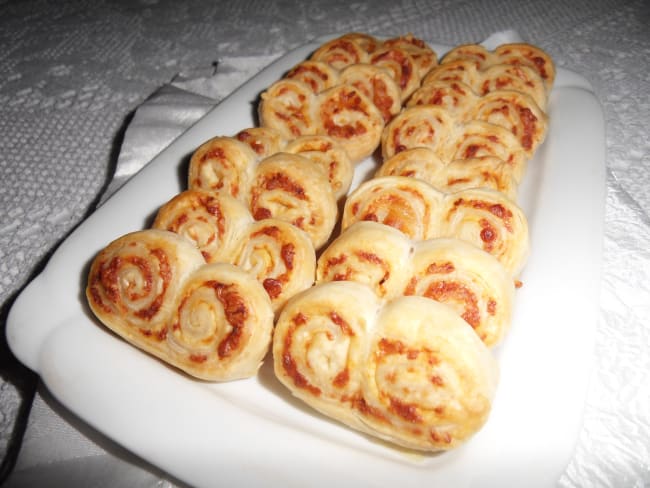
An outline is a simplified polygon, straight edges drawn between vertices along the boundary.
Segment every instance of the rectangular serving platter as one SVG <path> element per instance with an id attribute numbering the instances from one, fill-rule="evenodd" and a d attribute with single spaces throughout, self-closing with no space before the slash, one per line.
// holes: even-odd
<path id="1" fill-rule="evenodd" d="M 54 253 L 45 269 L 21 292 L 9 314 L 7 326 L 8 344 L 20 361 L 39 374 L 50 392 L 73 413 L 120 445 L 192 486 L 392 486 L 509 486 L 554 486 L 571 458 L 579 431 L 593 357 L 594 334 L 597 323 L 605 196 L 605 137 L 602 110 L 588 82 L 578 74 L 559 68 L 549 103 L 550 124 L 547 138 L 532 161 L 519 192 L 519 202 L 529 219 L 531 252 L 516 299 L 513 325 L 503 344 L 496 349 L 501 375 L 493 410 L 485 427 L 465 445 L 451 452 L 428 454 L 405 451 L 351 430 L 315 412 L 298 401 L 274 378 L 270 357 L 254 378 L 219 385 L 192 379 L 127 344 L 99 324 L 86 305 L 84 291 L 88 267 L 97 252 L 116 237 L 145 227 L 160 206 L 186 187 L 185 170 L 188 157 L 199 144 L 216 135 L 230 135 L 253 125 L 258 95 L 324 41 L 320 38 L 284 55 L 238 89 L 171 144 L 75 230 Z M 372 174 L 376 163 L 369 159 L 357 167 L 353 188 Z M 450 46 L 429 43 L 440 57 Z"/>

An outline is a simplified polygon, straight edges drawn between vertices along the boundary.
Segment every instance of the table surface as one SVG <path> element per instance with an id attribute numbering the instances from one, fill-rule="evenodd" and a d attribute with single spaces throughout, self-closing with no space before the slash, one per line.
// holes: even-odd
<path id="1" fill-rule="evenodd" d="M 605 115 L 607 188 L 600 316 L 596 336 L 595 365 L 585 409 L 584 423 L 574 456 L 558 483 L 564 486 L 650 486 L 650 329 L 647 325 L 650 317 L 650 254 L 646 246 L 650 235 L 650 135 L 650 77 L 650 4 L 645 1 L 574 0 L 420 1 L 375 1 L 227 2 L 150 0 L 101 2 L 79 1 L 59 2 L 34 1 L 0 2 L 0 201 L 0 317 L 4 331 L 8 310 L 23 287 L 40 271 L 60 242 L 94 209 L 112 179 L 133 113 L 149 96 L 179 76 L 189 78 L 228 65 L 224 80 L 238 80 L 250 65 L 257 66 L 312 39 L 327 34 L 359 31 L 385 37 L 411 33 L 424 40 L 449 45 L 478 42 L 497 31 L 511 29 L 551 54 L 557 65 L 580 73 L 591 82 Z M 37 378 L 13 358 L 2 336 L 1 350 L 0 457 L 4 458 L 2 478 L 14 467 L 9 482 L 21 487 L 45 473 L 61 483 L 82 479 L 100 487 L 102 482 L 88 477 L 120 469 L 124 480 L 149 480 L 151 486 L 176 482 L 133 457 L 79 421 L 54 400 L 38 383 Z M 51 424 L 50 412 L 69 429 L 64 437 Z M 83 473 L 70 462 L 85 457 Z M 59 439 L 55 455 L 47 441 Z"/>

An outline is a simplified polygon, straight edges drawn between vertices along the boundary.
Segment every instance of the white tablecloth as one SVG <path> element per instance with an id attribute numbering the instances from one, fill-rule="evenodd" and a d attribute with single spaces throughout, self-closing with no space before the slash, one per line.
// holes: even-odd
<path id="1" fill-rule="evenodd" d="M 595 365 L 585 411 L 584 424 L 574 456 L 558 484 L 565 486 L 650 486 L 650 304 L 649 197 L 650 171 L 650 83 L 647 73 L 650 56 L 650 9 L 644 0 L 620 2 L 599 1 L 391 2 L 180 2 L 144 0 L 136 3 L 67 2 L 52 4 L 31 1 L 0 4 L 3 48 L 0 57 L 0 187 L 0 291 L 3 325 L 13 298 L 41 266 L 56 245 L 96 204 L 227 93 L 282 53 L 319 35 L 356 30 L 389 36 L 411 32 L 424 39 L 450 45 L 479 41 L 496 31 L 514 28 L 525 39 L 546 49 L 558 63 L 589 78 L 605 113 L 607 137 L 607 193 L 600 320 L 597 325 Z M 46 478 L 50 485 L 135 486 L 163 486 L 181 483 L 139 460 L 74 417 L 41 387 L 35 398 L 10 486 L 29 486 Z M 11 359 L 3 359 L 0 412 L 1 454 L 13 453 L 21 402 L 30 402 L 28 374 Z"/>

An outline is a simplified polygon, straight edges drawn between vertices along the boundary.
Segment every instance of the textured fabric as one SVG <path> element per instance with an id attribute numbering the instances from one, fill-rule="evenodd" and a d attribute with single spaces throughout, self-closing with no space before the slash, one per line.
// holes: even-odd
<path id="1" fill-rule="evenodd" d="M 227 93 L 279 55 L 317 36 L 355 30 L 381 35 L 412 33 L 427 40 L 451 45 L 479 41 L 496 31 L 514 29 L 526 40 L 544 47 L 558 63 L 589 78 L 604 109 L 607 135 L 607 188 L 601 306 L 596 338 L 596 359 L 581 432 L 574 456 L 558 483 L 562 486 L 650 486 L 650 282 L 650 253 L 646 244 L 650 238 L 650 139 L 647 127 L 650 111 L 650 81 L 646 73 L 650 56 L 650 8 L 646 1 L 496 1 L 258 2 L 181 2 L 142 0 L 138 2 L 0 2 L 0 279 L 3 327 L 13 297 L 38 270 L 60 241 L 109 193 Z M 44 474 L 56 484 L 101 485 L 102 473 L 123 481 L 122 486 L 167 486 L 176 482 L 136 459 L 67 413 L 45 390 L 36 397 L 13 482 L 14 486 L 30 486 Z M 7 453 L 21 399 L 13 380 L 23 373 L 20 366 L 4 358 L 0 394 L 0 455 Z M 80 457 L 90 468 L 82 472 L 73 462 Z"/>

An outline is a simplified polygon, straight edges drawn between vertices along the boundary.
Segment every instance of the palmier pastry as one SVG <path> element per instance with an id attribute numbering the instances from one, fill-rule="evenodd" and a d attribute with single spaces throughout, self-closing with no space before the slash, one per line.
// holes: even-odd
<path id="1" fill-rule="evenodd" d="M 302 136 L 290 142 L 285 149 L 286 153 L 300 154 L 320 167 L 327 176 L 331 186 L 334 195 L 337 200 L 346 195 L 351 185 L 352 179 L 354 175 L 354 165 L 343 147 L 335 140 L 329 136 L 321 135 L 314 135 L 310 136 Z"/>
<path id="2" fill-rule="evenodd" d="M 352 161 L 356 163 L 371 155 L 379 145 L 384 124 L 382 114 L 372 101 L 358 89 L 349 85 L 338 85 L 318 95 L 317 110 L 317 133 L 330 136 L 344 148 Z"/>
<path id="3" fill-rule="evenodd" d="M 486 345 L 493 346 L 499 343 L 511 325 L 514 296 L 514 281 L 495 257 L 473 245 L 457 239 L 446 239 L 442 238 L 416 242 L 411 267 L 412 276 L 402 294 L 423 296 L 452 306 L 463 319 L 469 323 Z"/>
<path id="4" fill-rule="evenodd" d="M 498 63 L 520 65 L 526 65 L 536 70 L 545 83 L 548 92 L 550 91 L 555 79 L 556 72 L 554 63 L 551 57 L 542 49 L 536 46 L 525 43 L 514 43 L 510 44 L 504 44 L 497 47 L 494 51 Z"/>
<path id="5" fill-rule="evenodd" d="M 486 188 L 495 190 L 502 193 L 512 200 L 516 200 L 518 185 L 511 165 L 496 157 L 490 156 L 475 158 L 454 160 L 442 168 L 428 180 L 436 189 L 447 193 L 451 193 L 470 188 Z"/>
<path id="6" fill-rule="evenodd" d="M 269 127 L 276 130 L 286 139 L 292 139 L 301 135 L 313 134 L 316 130 L 314 120 L 315 102 L 315 95 L 310 86 L 301 81 L 293 79 L 281 79 L 272 84 L 266 91 L 262 93 L 258 109 L 259 120 L 262 127 Z"/>
<path id="7" fill-rule="evenodd" d="M 89 273 L 86 294 L 91 310 L 107 327 L 132 344 L 198 378 L 216 381 L 237 379 L 253 375 L 257 370 L 268 348 L 273 321 L 273 314 L 269 297 L 259 283 L 246 273 L 228 264 L 206 264 L 200 252 L 190 240 L 172 232 L 155 229 L 149 229 L 124 235 L 106 246 L 94 259 Z"/>
<path id="8" fill-rule="evenodd" d="M 309 160 L 300 155 L 287 153 L 278 153 L 260 162 L 256 169 L 250 194 L 249 208 L 255 220 L 276 218 L 290 223 L 305 231 L 310 237 L 315 248 L 320 248 L 329 239 L 337 219 L 337 204 L 326 174 Z"/>
<path id="9" fill-rule="evenodd" d="M 388 299 L 401 295 L 409 277 L 410 262 L 413 249 L 410 239 L 397 229 L 380 223 L 368 221 L 359 221 L 350 226 L 328 245 L 318 259 L 317 266 L 317 282 L 332 281 L 354 281 L 369 285 L 379 297 Z"/>
<path id="10" fill-rule="evenodd" d="M 480 44 L 464 44 L 455 47 L 446 53 L 441 60 L 441 64 L 445 64 L 459 60 L 469 61 L 474 64 L 477 70 L 483 70 L 495 63 L 495 57 L 493 53 Z"/>
<path id="11" fill-rule="evenodd" d="M 379 40 L 370 34 L 358 32 L 349 32 L 339 37 L 342 39 L 349 40 L 353 42 L 359 46 L 363 50 L 369 54 L 375 51 L 379 46 L 381 44 Z"/>
<path id="12" fill-rule="evenodd" d="M 428 147 L 434 150 L 441 159 L 445 160 L 448 143 L 455 129 L 455 121 L 448 111 L 439 106 L 431 105 L 417 105 L 412 107 L 405 109 L 388 124 L 382 134 L 381 139 L 382 157 L 386 160 L 406 149 L 418 147 Z"/>
<path id="13" fill-rule="evenodd" d="M 368 55 L 367 48 L 363 43 L 369 39 L 356 36 L 347 35 L 333 39 L 322 44 L 310 57 L 311 60 L 323 62 L 340 71 L 351 64 L 366 63 L 368 60 Z"/>
<path id="14" fill-rule="evenodd" d="M 201 252 L 206 262 L 230 262 L 241 239 L 247 230 L 253 219 L 246 205 L 233 197 L 226 193 L 201 190 L 187 190 L 177 195 L 160 208 L 152 227 L 174 232 L 187 238 L 194 243 Z"/>
<path id="15" fill-rule="evenodd" d="M 269 298 L 261 284 L 246 272 L 228 263 L 214 263 L 203 266 L 189 276 L 179 294 L 167 333 L 167 341 L 169 345 L 168 361 L 198 378 L 215 381 L 224 381 L 250 377 L 257 372 L 269 347 L 273 325 L 273 313 Z"/>
<path id="16" fill-rule="evenodd" d="M 375 66 L 379 66 L 385 68 L 389 71 L 399 87 L 401 91 L 403 103 L 420 85 L 420 76 L 418 73 L 418 68 L 410 54 L 404 49 L 398 47 L 382 46 L 370 55 L 369 63 Z"/>
<path id="17" fill-rule="evenodd" d="M 480 98 L 466 118 L 473 120 L 478 120 L 501 126 L 513 133 L 517 138 L 528 157 L 532 157 L 536 149 L 543 141 L 546 135 L 547 125 L 547 116 L 529 95 L 521 92 L 509 90 L 499 90 L 488 93 Z"/>
<path id="18" fill-rule="evenodd" d="M 415 147 L 399 152 L 382 163 L 382 164 L 375 174 L 375 177 L 392 176 L 400 176 L 417 178 L 432 184 L 437 181 L 437 174 L 444 168 L 445 164 L 440 158 L 434 150 L 428 147 Z"/>
<path id="19" fill-rule="evenodd" d="M 189 165 L 188 185 L 190 189 L 215 191 L 220 190 L 242 200 L 247 199 L 250 183 L 257 158 L 255 153 L 249 146 L 234 138 L 218 136 L 211 139 L 204 143 L 192 154 Z"/>
<path id="20" fill-rule="evenodd" d="M 426 182 L 414 178 L 399 176 L 388 176 L 365 181 L 347 197 L 344 207 L 341 226 L 343 231 L 357 221 L 367 220 L 382 223 L 398 229 L 412 239 L 417 240 L 423 240 L 439 233 L 439 217 L 438 213 L 443 199 L 443 195 Z"/>
<path id="21" fill-rule="evenodd" d="M 264 219 L 251 224 L 241 241 L 234 260 L 234 264 L 253 275 L 263 286 L 270 298 L 274 311 L 278 311 L 290 297 L 310 287 L 314 283 L 315 277 L 316 259 L 313 245 L 308 235 L 294 225 L 275 219 Z"/>
<path id="22" fill-rule="evenodd" d="M 347 67 L 341 72 L 340 79 L 340 83 L 351 85 L 358 89 L 368 97 L 380 111 L 386 123 L 401 110 L 401 90 L 389 71 L 380 67 L 368 64 L 355 64 Z"/>
<path id="23" fill-rule="evenodd" d="M 415 63 L 419 79 L 421 79 L 434 67 L 438 64 L 437 54 L 421 39 L 416 38 L 411 33 L 407 35 L 388 39 L 383 42 L 383 47 L 396 47 L 405 50 L 411 57 Z"/>
<path id="24" fill-rule="evenodd" d="M 352 428 L 407 448 L 428 451 L 446 450 L 456 447 L 471 437 L 487 421 L 498 378 L 498 370 L 494 357 L 468 324 L 449 307 L 423 297 L 400 297 L 383 305 L 369 287 L 360 283 L 340 281 L 317 285 L 292 299 L 282 311 L 273 338 L 274 369 L 277 377 L 295 396 L 320 412 Z"/>
<path id="25" fill-rule="evenodd" d="M 519 206 L 500 192 L 487 189 L 469 189 L 446 195 L 442 208 L 439 237 L 454 237 L 473 244 L 496 257 L 512 277 L 517 277 L 523 268 L 529 252 L 529 240 L 527 218 Z"/>
<path id="26" fill-rule="evenodd" d="M 424 77 L 421 84 L 424 86 L 430 83 L 443 81 L 452 82 L 454 81 L 463 83 L 473 89 L 478 85 L 480 78 L 480 73 L 476 66 L 471 60 L 459 59 L 451 62 L 446 62 L 435 67 Z"/>
<path id="27" fill-rule="evenodd" d="M 525 173 L 527 165 L 527 155 L 516 136 L 510 131 L 498 125 L 476 120 L 473 120 L 460 125 L 457 129 L 454 137 L 450 144 L 447 152 L 450 160 L 482 158 L 488 156 L 499 158 L 512 167 L 514 179 L 519 183 Z"/>
<path id="28" fill-rule="evenodd" d="M 287 141 L 280 132 L 269 127 L 251 127 L 242 130 L 235 134 L 234 138 L 248 145 L 256 153 L 258 161 L 283 150 L 286 145 Z"/>
<path id="29" fill-rule="evenodd" d="M 477 102 L 478 96 L 469 85 L 459 81 L 432 81 L 417 89 L 410 98 L 405 106 L 409 107 L 420 105 L 431 105 L 440 106 L 446 109 L 452 116 L 458 120 L 463 120 L 471 107 Z"/>
<path id="30" fill-rule="evenodd" d="M 285 78 L 299 80 L 311 87 L 312 91 L 316 94 L 338 84 L 339 71 L 325 62 L 312 60 L 306 60 L 293 67 L 285 76 Z"/>
<path id="31" fill-rule="evenodd" d="M 525 65 L 499 64 L 495 64 L 482 72 L 480 84 L 475 89 L 481 96 L 491 92 L 499 90 L 513 90 L 525 93 L 531 96 L 542 110 L 546 110 L 547 98 L 547 94 L 546 87 L 543 80 L 533 68 Z"/>

